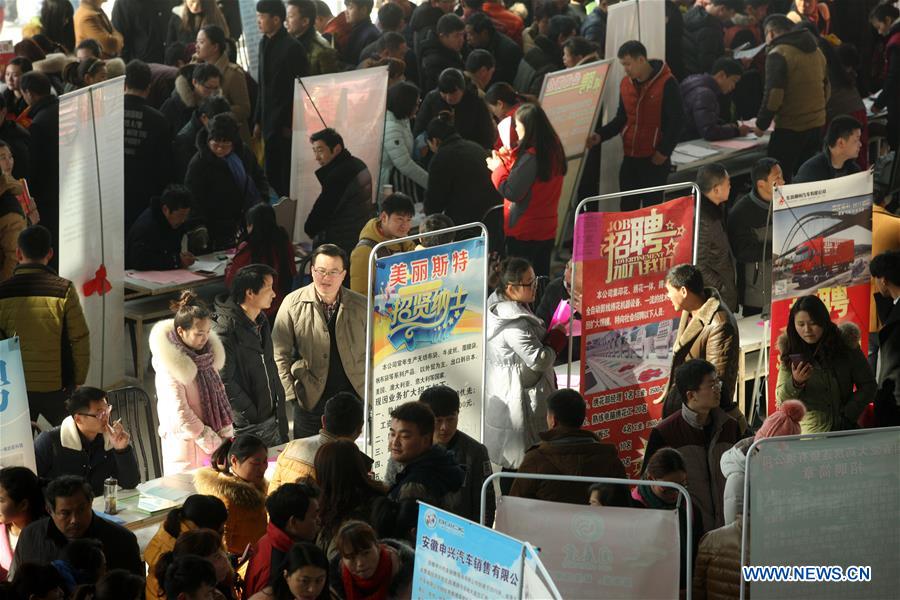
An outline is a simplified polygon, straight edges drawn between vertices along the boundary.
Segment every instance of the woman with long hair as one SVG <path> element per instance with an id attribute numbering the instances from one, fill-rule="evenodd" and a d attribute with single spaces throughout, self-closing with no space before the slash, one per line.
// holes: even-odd
<path id="1" fill-rule="evenodd" d="M 412 198 L 414 202 L 424 201 L 424 193 L 428 183 L 428 172 L 413 159 L 414 141 L 410 123 L 417 113 L 419 105 L 419 91 L 415 84 L 407 82 L 400 82 L 387 91 L 385 127 L 381 172 L 381 184 L 392 184 L 394 192 L 403 192 Z"/>
<path id="2" fill-rule="evenodd" d="M 334 538 L 343 523 L 351 519 L 369 519 L 372 503 L 378 498 L 386 496 L 386 489 L 379 483 L 369 478 L 369 465 L 365 456 L 351 440 L 338 440 L 323 445 L 318 451 L 314 460 L 317 480 L 322 493 L 319 500 L 321 528 L 317 542 L 329 558 L 333 557 L 339 549 L 335 546 Z"/>
<path id="3" fill-rule="evenodd" d="M 267 488 L 265 473 L 268 464 L 267 447 L 259 437 L 251 434 L 243 434 L 223 443 L 213 455 L 210 466 L 197 470 L 194 475 L 194 484 L 199 493 L 212 495 L 220 499 L 225 504 L 228 515 L 224 528 L 224 541 L 229 552 L 241 556 L 249 544 L 254 544 L 266 533 L 267 515 L 265 504 Z"/>
<path id="4" fill-rule="evenodd" d="M 557 230 L 557 207 L 567 166 L 565 154 L 561 142 L 545 113 L 537 104 L 527 103 L 520 106 L 515 112 L 515 128 L 519 141 L 515 149 L 494 151 L 492 157 L 487 159 L 488 168 L 493 171 L 492 180 L 499 193 L 504 197 L 504 227 L 507 255 L 525 258 L 529 260 L 538 276 L 549 276 L 550 260 Z"/>
<path id="5" fill-rule="evenodd" d="M 526 450 L 539 441 L 538 433 L 546 429 L 547 398 L 557 388 L 553 366 L 557 355 L 564 347 L 567 339 L 561 328 L 554 328 L 548 334 L 545 324 L 530 310 L 529 305 L 534 302 L 537 277 L 530 263 L 523 258 L 509 257 L 500 264 L 500 284 L 488 299 L 485 405 L 485 426 L 484 443 L 493 462 L 506 469 L 518 469 Z"/>
<path id="6" fill-rule="evenodd" d="M 276 296 L 270 308 L 265 312 L 272 323 L 284 298 L 293 288 L 293 280 L 297 273 L 296 264 L 294 260 L 295 250 L 288 233 L 277 223 L 274 209 L 268 203 L 260 203 L 247 210 L 246 223 L 246 231 L 233 259 L 226 269 L 225 274 L 226 287 L 230 288 L 234 277 L 240 269 L 250 264 L 264 264 L 273 268 L 277 273 L 273 286 Z"/>
<path id="7" fill-rule="evenodd" d="M 72 3 L 68 0 L 44 0 L 41 7 L 40 20 L 42 31 L 49 39 L 63 47 L 67 53 L 73 53 L 75 49 L 74 10 Z"/>
<path id="8" fill-rule="evenodd" d="M 273 571 L 271 584 L 252 596 L 249 600 L 327 600 L 329 596 L 328 574 L 329 566 L 328 561 L 323 551 L 317 545 L 307 542 L 299 542 L 294 544 L 285 556 L 279 573 Z"/>
<path id="9" fill-rule="evenodd" d="M 246 74 L 240 66 L 231 61 L 229 54 L 229 43 L 227 29 L 215 24 L 207 24 L 197 31 L 195 37 L 195 62 L 204 62 L 216 66 L 221 74 L 221 81 L 220 88 L 221 94 L 228 102 L 230 106 L 230 111 L 239 124 L 241 137 L 246 144 L 250 141 L 249 121 L 251 109 L 251 102 L 248 87 Z"/>
<path id="10" fill-rule="evenodd" d="M 29 469 L 25 467 L 14 466 L 0 469 L 0 582 L 5 581 L 21 531 L 30 523 L 46 515 L 43 494 L 38 477 Z"/>
<path id="11" fill-rule="evenodd" d="M 215 496 L 199 494 L 191 494 L 181 507 L 170 511 L 144 551 L 143 558 L 147 564 L 150 575 L 146 580 L 146 598 L 151 599 L 158 598 L 161 594 L 157 578 L 151 575 L 155 572 L 155 566 L 162 555 L 173 550 L 178 538 L 184 533 L 198 529 L 210 529 L 221 534 L 224 530 L 224 525 L 227 518 L 227 510 L 223 502 Z"/>
<path id="12" fill-rule="evenodd" d="M 27 128 L 31 120 L 26 118 L 28 106 L 22 94 L 20 87 L 20 82 L 23 75 L 33 70 L 33 66 L 31 61 L 25 57 L 17 56 L 11 60 L 6 66 L 4 73 L 4 80 L 6 84 L 6 88 L 3 92 L 4 98 L 6 99 L 7 119 L 11 118 L 23 126 Z"/>
<path id="13" fill-rule="evenodd" d="M 157 322 L 151 330 L 149 343 L 152 355 L 158 401 L 159 429 L 163 459 L 163 473 L 168 475 L 203 466 L 219 446 L 234 435 L 232 412 L 219 372 L 225 364 L 225 349 L 216 333 L 212 331 L 212 311 L 192 291 L 183 291 L 178 301 L 171 303 L 175 318 Z"/>
<path id="14" fill-rule="evenodd" d="M 854 429 L 863 410 L 875 398 L 876 386 L 875 377 L 856 340 L 847 339 L 831 319 L 828 308 L 816 295 L 798 297 L 791 308 L 786 331 L 778 338 L 779 366 L 775 395 L 778 405 L 789 399 L 799 399 L 808 409 L 800 423 L 802 434 Z"/>
<path id="15" fill-rule="evenodd" d="M 173 14 L 169 22 L 166 45 L 178 42 L 188 45 L 194 42 L 199 31 L 204 27 L 211 25 L 217 26 L 224 32 L 226 37 L 229 35 L 229 28 L 225 18 L 216 0 L 184 0 L 179 6 L 175 6 L 172 10 Z"/>

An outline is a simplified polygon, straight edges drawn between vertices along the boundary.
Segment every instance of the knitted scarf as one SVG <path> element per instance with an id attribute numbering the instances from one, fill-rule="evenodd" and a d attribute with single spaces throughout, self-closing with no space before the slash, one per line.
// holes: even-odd
<path id="1" fill-rule="evenodd" d="M 167 335 L 168 339 L 182 352 L 193 360 L 197 368 L 196 382 L 203 410 L 200 416 L 202 422 L 217 432 L 233 423 L 231 409 L 222 380 L 213 365 L 213 355 L 209 342 L 198 352 L 186 346 L 176 332 L 172 330 Z"/>
<path id="2" fill-rule="evenodd" d="M 341 574 L 346 600 L 383 600 L 387 598 L 389 586 L 391 582 L 392 562 L 389 552 L 384 545 L 380 545 L 379 562 L 375 572 L 371 578 L 366 579 L 354 576 L 346 566 L 341 565 Z"/>

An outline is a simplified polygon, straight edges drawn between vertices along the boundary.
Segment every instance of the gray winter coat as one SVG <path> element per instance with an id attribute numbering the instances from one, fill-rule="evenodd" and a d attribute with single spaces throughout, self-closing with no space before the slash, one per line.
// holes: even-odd
<path id="1" fill-rule="evenodd" d="M 487 340 L 485 397 L 486 401 L 484 442 L 493 461 L 506 468 L 518 468 L 528 448 L 539 442 L 538 433 L 546 429 L 546 398 L 557 388 L 553 368 L 556 352 L 542 342 L 546 329 L 544 323 L 524 305 L 508 299 L 497 290 L 488 299 Z"/>
<path id="2" fill-rule="evenodd" d="M 721 456 L 720 465 L 722 473 L 726 479 L 724 490 L 723 507 L 725 525 L 729 525 L 742 515 L 743 508 L 745 473 L 747 451 L 754 441 L 752 436 L 739 441 Z"/>

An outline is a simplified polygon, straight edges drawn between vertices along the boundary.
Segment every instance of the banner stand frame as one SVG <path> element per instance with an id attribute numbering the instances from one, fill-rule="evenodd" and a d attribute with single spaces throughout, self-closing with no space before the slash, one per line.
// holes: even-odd
<path id="1" fill-rule="evenodd" d="M 748 530 L 750 525 L 748 513 L 749 509 L 750 469 L 750 460 L 760 445 L 764 443 L 803 440 L 835 438 L 865 435 L 875 433 L 894 432 L 900 435 L 900 426 L 888 427 L 803 434 L 778 436 L 755 440 L 747 450 L 745 460 L 745 475 L 743 489 L 744 498 L 742 512 L 741 545 L 741 557 L 740 566 L 742 570 L 745 565 L 748 552 L 747 546 Z M 739 600 L 745 600 L 745 583 L 742 577 Z M 654 485 L 661 485 L 661 482 L 654 482 Z"/>
<path id="2" fill-rule="evenodd" d="M 487 296 L 489 270 L 487 261 L 488 233 L 486 226 L 480 222 L 473 222 L 428 232 L 379 242 L 373 248 L 368 258 L 367 281 L 367 307 L 366 330 L 365 369 L 364 420 L 362 434 L 364 448 L 368 449 L 371 440 L 374 454 L 374 434 L 369 434 L 370 421 L 369 414 L 374 393 L 372 358 L 372 345 L 374 337 L 373 327 L 374 287 L 375 264 L 378 252 L 381 248 L 409 241 L 414 241 L 460 231 L 480 229 L 479 237 L 484 239 L 485 249 L 485 266 L 483 278 L 485 294 L 482 318 L 482 335 L 481 400 L 479 442 L 484 440 L 484 388 L 486 380 L 486 348 Z M 397 253 L 391 256 L 401 255 L 406 253 Z"/>
<path id="3" fill-rule="evenodd" d="M 583 483 L 589 484 L 598 483 L 603 483 L 625 485 L 649 485 L 648 480 L 639 480 L 603 477 L 593 477 L 511 472 L 495 472 L 484 480 L 480 495 L 480 503 L 479 524 L 484 525 L 486 513 L 486 497 L 488 486 L 493 484 L 494 480 L 507 479 L 520 479 Z M 674 489 L 678 492 L 679 496 L 676 508 L 680 508 L 681 500 L 685 498 L 686 520 L 686 554 L 690 554 L 693 547 L 692 530 L 693 519 L 691 498 L 686 488 L 677 483 L 661 481 L 653 481 L 653 485 Z M 692 600 L 692 577 L 693 565 L 690 556 L 685 556 L 685 562 L 686 600 Z M 745 501 L 745 511 L 747 505 Z M 745 488 L 747 484 L 745 480 Z"/>
<path id="4" fill-rule="evenodd" d="M 554 596 L 554 600 L 562 600 L 563 598 L 556 585 L 540 558 L 538 550 L 528 541 L 523 541 L 524 543 L 526 554 L 530 554 L 534 559 L 537 570 L 542 577 L 549 590 Z M 522 599 L 525 598 L 523 589 Z M 523 573 L 524 571 L 524 563 L 523 565 Z"/>
<path id="5" fill-rule="evenodd" d="M 697 255 L 697 248 L 699 233 L 699 222 L 701 194 L 698 184 L 692 182 L 677 183 L 601 195 L 586 198 L 580 201 L 575 210 L 573 225 L 573 250 L 570 273 L 570 290 L 575 291 L 576 264 L 575 255 L 574 233 L 577 229 L 578 214 L 582 214 L 582 209 L 590 202 L 600 202 L 599 208 L 610 201 L 624 197 L 650 193 L 659 191 L 663 192 L 690 187 L 695 199 L 694 230 L 692 254 L 692 263 L 696 265 Z M 569 334 L 568 339 L 568 356 L 566 372 L 566 388 L 571 387 L 571 378 L 573 339 Z M 568 329 L 572 331 L 575 311 L 574 309 L 570 311 Z M 600 210 L 597 212 L 616 212 Z"/>

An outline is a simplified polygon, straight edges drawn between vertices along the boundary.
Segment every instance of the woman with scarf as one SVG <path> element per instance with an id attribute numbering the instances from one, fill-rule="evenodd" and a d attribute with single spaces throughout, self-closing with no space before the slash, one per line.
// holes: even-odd
<path id="1" fill-rule="evenodd" d="M 245 215 L 249 208 L 267 199 L 269 191 L 267 180 L 253 154 L 244 146 L 239 133 L 239 125 L 231 114 L 224 113 L 215 116 L 209 123 L 208 128 L 200 131 L 197 137 L 197 151 L 187 168 L 185 183 L 193 192 L 195 200 L 195 216 L 207 226 L 211 250 L 234 248 L 242 232 Z"/>
<path id="2" fill-rule="evenodd" d="M 403 597 L 398 588 L 403 584 L 405 577 L 400 576 L 405 566 L 402 557 L 402 548 L 378 540 L 375 530 L 368 523 L 353 520 L 343 524 L 335 538 L 340 554 L 331 560 L 329 576 L 332 598 L 347 600 L 383 600 L 389 598 Z"/>
<path id="3" fill-rule="evenodd" d="M 224 442 L 212 456 L 211 465 L 198 470 L 194 476 L 194 484 L 198 493 L 215 496 L 225 503 L 227 511 L 223 537 L 228 552 L 242 557 L 248 546 L 256 543 L 267 531 L 267 514 L 265 503 L 268 484 L 264 477 L 267 466 L 267 447 L 259 437 L 251 434 L 243 434 Z"/>
<path id="4" fill-rule="evenodd" d="M 225 441 L 234 435 L 231 409 L 219 371 L 225 364 L 224 345 L 212 330 L 212 312 L 192 291 L 183 291 L 179 300 L 173 303 L 174 318 L 157 322 L 151 331 L 149 343 L 152 355 L 158 401 L 159 429 L 163 458 L 163 471 L 166 476 L 208 464 L 212 453 Z"/>

